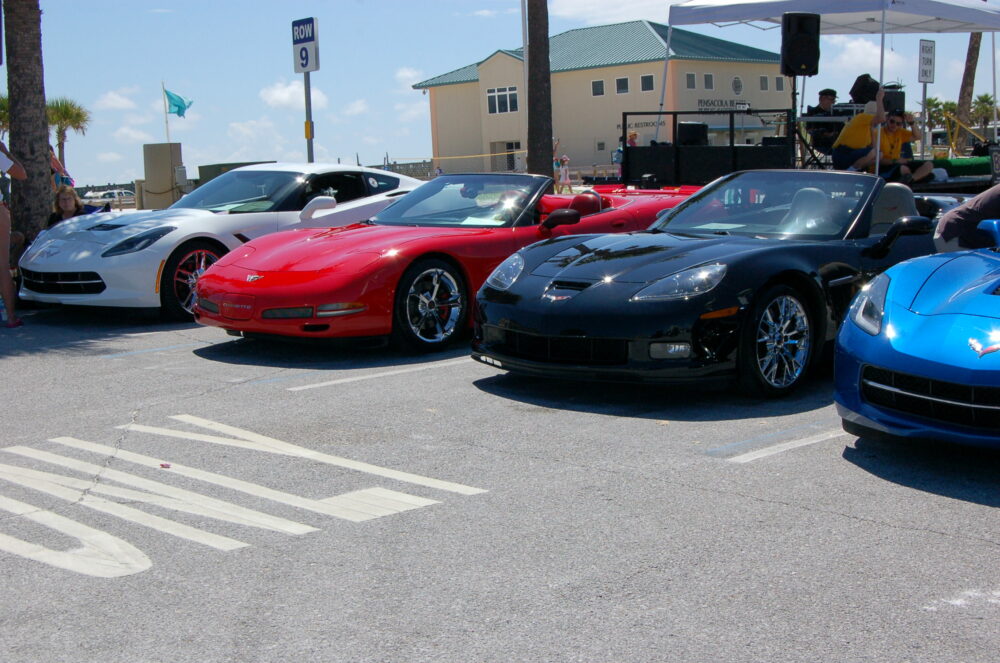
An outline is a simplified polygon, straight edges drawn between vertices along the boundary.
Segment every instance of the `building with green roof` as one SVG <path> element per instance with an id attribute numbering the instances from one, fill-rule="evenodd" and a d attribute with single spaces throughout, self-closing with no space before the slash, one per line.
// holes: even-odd
<path id="1" fill-rule="evenodd" d="M 549 37 L 553 123 L 559 154 L 570 156 L 572 171 L 582 174 L 612 170 L 612 157 L 621 137 L 622 112 L 659 111 L 662 97 L 663 109 L 688 111 L 732 109 L 745 105 L 755 108 L 789 108 L 791 84 L 780 72 L 780 54 L 674 28 L 671 38 L 664 96 L 664 67 L 668 26 L 648 21 L 635 21 L 575 29 Z M 523 170 L 527 128 L 525 106 L 523 49 L 498 49 L 483 60 L 414 84 L 429 95 L 434 161 L 445 172 Z M 670 140 L 670 122 L 648 116 L 630 125 L 640 145 L 653 139 Z"/>

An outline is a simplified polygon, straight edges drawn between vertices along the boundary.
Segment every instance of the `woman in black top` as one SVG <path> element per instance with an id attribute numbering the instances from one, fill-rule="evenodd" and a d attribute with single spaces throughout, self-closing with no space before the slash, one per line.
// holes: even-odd
<path id="1" fill-rule="evenodd" d="M 46 227 L 50 228 L 62 221 L 85 213 L 84 205 L 73 187 L 66 185 L 62 185 L 56 191 L 53 209 L 53 213 L 49 216 Z"/>

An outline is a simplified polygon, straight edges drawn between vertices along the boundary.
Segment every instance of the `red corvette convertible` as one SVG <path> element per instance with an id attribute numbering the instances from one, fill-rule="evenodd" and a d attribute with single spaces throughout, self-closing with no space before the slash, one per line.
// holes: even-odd
<path id="1" fill-rule="evenodd" d="M 390 335 L 397 344 L 424 351 L 442 347 L 470 326 L 469 308 L 477 289 L 504 258 L 526 245 L 547 238 L 572 233 L 628 232 L 647 228 L 660 210 L 672 207 L 698 188 L 690 187 L 660 191 L 590 191 L 574 195 L 546 195 L 550 177 L 512 174 L 470 174 L 439 176 L 402 197 L 366 222 L 343 227 L 282 232 L 258 238 L 222 257 L 201 276 L 196 291 L 195 319 L 203 324 L 221 327 L 235 335 L 269 335 L 303 337 L 360 337 Z"/>

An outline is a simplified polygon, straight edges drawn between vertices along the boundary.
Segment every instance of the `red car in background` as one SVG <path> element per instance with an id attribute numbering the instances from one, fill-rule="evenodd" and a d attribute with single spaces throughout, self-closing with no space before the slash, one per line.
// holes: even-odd
<path id="1" fill-rule="evenodd" d="M 222 257 L 201 276 L 197 285 L 194 317 L 199 323 L 220 327 L 235 335 L 266 335 L 315 338 L 389 336 L 396 343 L 421 352 L 441 348 L 470 326 L 469 307 L 478 288 L 505 257 L 531 243 L 563 234 L 624 232 L 646 229 L 661 210 L 675 206 L 698 187 L 642 192 L 621 190 L 588 191 L 574 195 L 546 195 L 552 178 L 519 174 L 441 175 L 400 198 L 367 222 L 337 228 L 296 230 L 260 237 Z"/>

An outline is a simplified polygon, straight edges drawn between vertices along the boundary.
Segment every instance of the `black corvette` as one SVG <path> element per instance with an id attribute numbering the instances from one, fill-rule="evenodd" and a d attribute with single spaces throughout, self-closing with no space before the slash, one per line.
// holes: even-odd
<path id="1" fill-rule="evenodd" d="M 536 243 L 511 256 L 494 271 L 478 294 L 472 357 L 484 363 L 514 373 L 587 380 L 678 382 L 736 378 L 745 391 L 772 396 L 790 392 L 797 386 L 835 333 L 854 294 L 872 277 L 899 261 L 933 252 L 933 218 L 965 196 L 916 196 L 902 184 L 887 184 L 873 176 L 849 172 L 768 170 L 736 172 L 712 183 L 675 208 L 664 212 L 646 231 L 626 234 L 567 236 Z"/>

